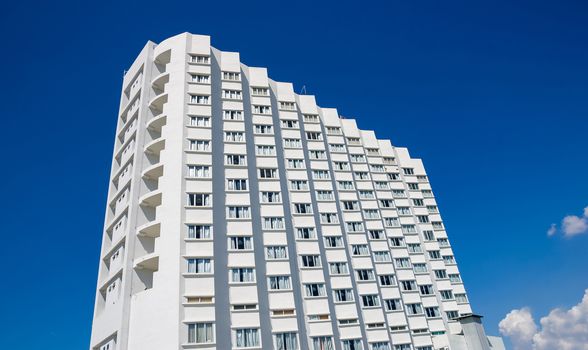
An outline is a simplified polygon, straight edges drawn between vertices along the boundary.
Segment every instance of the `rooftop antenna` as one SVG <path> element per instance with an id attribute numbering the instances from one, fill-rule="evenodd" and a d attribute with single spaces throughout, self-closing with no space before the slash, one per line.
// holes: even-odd
<path id="1" fill-rule="evenodd" d="M 302 94 L 306 95 L 307 91 L 306 93 L 306 87 L 307 86 L 303 85 L 300 92 L 301 96 Z"/>

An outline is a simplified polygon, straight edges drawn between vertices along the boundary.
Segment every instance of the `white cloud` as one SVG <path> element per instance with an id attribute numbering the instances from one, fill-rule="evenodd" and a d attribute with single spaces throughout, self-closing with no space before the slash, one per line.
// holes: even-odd
<path id="1" fill-rule="evenodd" d="M 569 215 L 563 218 L 561 225 L 561 230 L 564 236 L 570 238 L 582 234 L 588 234 L 588 207 L 584 207 L 583 216 Z M 557 232 L 557 226 L 553 223 L 547 232 L 547 236 L 554 236 Z"/>
<path id="2" fill-rule="evenodd" d="M 568 310 L 565 310 L 557 308 L 553 310 L 546 316 L 540 319 L 540 328 L 538 328 L 534 321 L 529 308 L 516 309 L 507 314 L 506 316 L 499 324 L 501 334 L 510 338 L 515 350 L 588 350 L 588 289 L 587 289 L 581 302 Z"/>
<path id="3" fill-rule="evenodd" d="M 503 320 L 499 324 L 500 333 L 510 338 L 515 350 L 529 350 L 533 348 L 531 346 L 533 337 L 537 332 L 537 327 L 531 313 L 530 308 L 523 308 L 519 310 L 517 309 L 510 311 Z"/>

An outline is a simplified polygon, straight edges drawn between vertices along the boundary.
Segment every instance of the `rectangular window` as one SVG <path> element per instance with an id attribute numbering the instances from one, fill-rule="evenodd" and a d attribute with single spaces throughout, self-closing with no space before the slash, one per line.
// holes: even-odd
<path id="1" fill-rule="evenodd" d="M 331 275 L 346 275 L 349 273 L 348 266 L 346 262 L 335 262 L 329 264 L 329 270 Z"/>
<path id="2" fill-rule="evenodd" d="M 333 344 L 332 337 L 328 336 L 322 336 L 318 337 L 312 337 L 312 350 L 333 350 L 334 348 Z"/>
<path id="3" fill-rule="evenodd" d="M 257 134 L 273 134 L 273 129 L 272 125 L 264 125 L 256 124 L 255 126 L 254 133 Z"/>
<path id="4" fill-rule="evenodd" d="M 339 223 L 338 217 L 336 213 L 321 213 L 320 216 L 320 222 L 324 224 L 335 224 Z"/>
<path id="5" fill-rule="evenodd" d="M 330 179 L 330 175 L 328 171 L 324 170 L 314 170 L 313 169 L 312 174 L 313 179 L 321 180 L 322 179 Z"/>
<path id="6" fill-rule="evenodd" d="M 316 150 L 312 150 L 310 151 L 309 152 L 309 158 L 312 159 L 322 160 L 327 159 L 326 152 L 324 151 Z"/>
<path id="7" fill-rule="evenodd" d="M 282 120 L 281 123 L 282 128 L 292 129 L 293 128 L 298 128 L 298 121 L 296 120 Z"/>
<path id="8" fill-rule="evenodd" d="M 245 140 L 244 133 L 242 132 L 234 132 L 230 131 L 232 132 L 225 132 L 225 142 L 244 142 Z"/>
<path id="9" fill-rule="evenodd" d="M 385 305 L 386 311 L 397 311 L 402 310 L 402 306 L 401 301 L 400 299 L 386 299 L 385 301 Z"/>
<path id="10" fill-rule="evenodd" d="M 368 246 L 364 244 L 360 244 L 358 245 L 352 245 L 352 255 L 355 256 L 365 256 L 369 255 L 369 253 Z"/>
<path id="11" fill-rule="evenodd" d="M 389 237 L 390 246 L 395 247 L 401 247 L 405 246 L 405 242 L 404 238 L 400 237 L 391 237 L 390 239 Z"/>
<path id="12" fill-rule="evenodd" d="M 236 348 L 241 348 L 258 347 L 260 346 L 259 333 L 259 329 L 255 328 L 245 328 L 241 329 L 236 329 L 235 334 L 236 338 L 235 345 Z"/>
<path id="13" fill-rule="evenodd" d="M 362 154 L 350 154 L 350 159 L 352 163 L 364 163 L 366 160 L 364 155 Z"/>
<path id="14" fill-rule="evenodd" d="M 342 135 L 341 128 L 337 127 L 326 127 L 327 134 L 334 135 Z"/>
<path id="15" fill-rule="evenodd" d="M 383 230 L 369 230 L 368 232 L 371 239 L 377 240 L 381 239 L 385 239 L 385 235 Z"/>
<path id="16" fill-rule="evenodd" d="M 211 343 L 214 342 L 214 332 L 212 323 L 188 323 L 188 343 L 197 344 Z"/>
<path id="17" fill-rule="evenodd" d="M 305 122 L 310 123 L 317 123 L 319 122 L 319 118 L 318 115 L 304 114 L 303 117 Z"/>
<path id="18" fill-rule="evenodd" d="M 371 281 L 375 280 L 375 275 L 373 269 L 358 269 L 360 270 L 356 270 L 357 279 L 360 281 Z"/>
<path id="19" fill-rule="evenodd" d="M 366 172 L 360 171 L 362 172 L 358 171 L 353 173 L 358 180 L 369 180 L 369 174 Z"/>
<path id="20" fill-rule="evenodd" d="M 204 64 L 209 64 L 210 62 L 210 58 L 209 56 L 199 55 L 191 55 L 190 57 L 190 61 L 191 63 Z"/>
<path id="21" fill-rule="evenodd" d="M 414 169 L 412 168 L 402 168 L 404 174 L 407 175 L 414 175 Z"/>
<path id="22" fill-rule="evenodd" d="M 362 232 L 364 231 L 364 227 L 362 222 L 346 222 L 345 224 L 347 232 Z"/>
<path id="23" fill-rule="evenodd" d="M 275 148 L 274 146 L 270 145 L 256 145 L 256 155 L 261 156 L 271 156 L 276 155 Z"/>
<path id="24" fill-rule="evenodd" d="M 299 139 L 297 139 L 285 138 L 283 142 L 284 142 L 284 148 L 302 148 L 301 140 Z"/>
<path id="25" fill-rule="evenodd" d="M 238 90 L 224 90 L 223 88 L 222 93 L 222 97 L 223 99 L 238 100 L 242 100 L 242 92 Z"/>
<path id="26" fill-rule="evenodd" d="M 268 279 L 269 290 L 290 290 L 291 288 L 290 277 L 288 276 L 270 276 Z"/>
<path id="27" fill-rule="evenodd" d="M 210 125 L 210 117 L 200 116 L 189 116 L 189 124 L 190 126 L 203 127 L 209 127 Z"/>
<path id="28" fill-rule="evenodd" d="M 395 266 L 398 268 L 410 268 L 411 266 L 410 259 L 408 258 L 396 258 L 395 260 L 394 258 L 395 264 Z"/>
<path id="29" fill-rule="evenodd" d="M 359 339 L 349 339 L 347 340 L 343 340 L 343 350 L 363 350 L 363 346 L 361 340 Z"/>
<path id="30" fill-rule="evenodd" d="M 236 81 L 240 81 L 240 73 L 236 72 L 229 72 L 223 71 L 223 80 Z"/>
<path id="31" fill-rule="evenodd" d="M 252 87 L 252 89 L 251 94 L 254 96 L 269 96 L 269 89 L 264 87 Z"/>
<path id="32" fill-rule="evenodd" d="M 263 179 L 270 178 L 275 178 L 277 177 L 277 173 L 276 169 L 270 168 L 260 168 L 259 171 L 259 177 Z"/>
<path id="33" fill-rule="evenodd" d="M 206 140 L 189 140 L 189 150 L 194 151 L 210 151 L 210 141 Z"/>
<path id="34" fill-rule="evenodd" d="M 443 290 L 439 291 L 440 296 L 443 301 L 451 300 L 455 299 L 454 298 L 452 290 Z"/>
<path id="35" fill-rule="evenodd" d="M 419 286 L 420 294 L 423 295 L 433 295 L 434 293 L 433 286 L 431 285 L 421 285 Z"/>
<path id="36" fill-rule="evenodd" d="M 247 180 L 245 179 L 231 179 L 227 180 L 227 190 L 234 191 L 246 191 L 247 189 Z"/>
<path id="37" fill-rule="evenodd" d="M 317 255 L 301 255 L 301 263 L 302 267 L 318 267 L 322 266 L 321 264 L 320 257 Z"/>
<path id="38" fill-rule="evenodd" d="M 189 165 L 188 166 L 188 177 L 195 178 L 210 178 L 210 166 Z"/>
<path id="39" fill-rule="evenodd" d="M 253 112 L 254 114 L 271 115 L 271 108 L 270 106 L 260 105 L 253 105 Z"/>
<path id="40" fill-rule="evenodd" d="M 365 209 L 364 212 L 364 218 L 367 219 L 379 219 L 380 217 L 379 210 L 375 209 Z"/>
<path id="41" fill-rule="evenodd" d="M 304 287 L 305 291 L 305 295 L 308 297 L 319 297 L 324 296 L 326 295 L 325 291 L 325 287 L 324 284 L 320 283 L 315 283 L 313 284 L 305 284 Z"/>
<path id="42" fill-rule="evenodd" d="M 262 228 L 266 230 L 275 230 L 284 229 L 284 218 L 282 217 L 263 217 L 262 220 Z"/>
<path id="43" fill-rule="evenodd" d="M 359 209 L 359 205 L 357 201 L 342 201 L 343 209 L 343 210 L 350 211 L 354 211 Z"/>
<path id="44" fill-rule="evenodd" d="M 328 248 L 332 248 L 341 247 L 343 246 L 343 242 L 342 237 L 338 236 L 328 236 L 330 237 L 325 237 L 325 246 Z"/>
<path id="45" fill-rule="evenodd" d="M 386 217 L 388 218 L 384 218 L 384 225 L 387 227 L 399 227 L 400 225 L 399 219 L 395 217 Z"/>
<path id="46" fill-rule="evenodd" d="M 396 284 L 395 276 L 393 275 L 379 275 L 380 283 L 383 286 L 395 286 Z"/>
<path id="47" fill-rule="evenodd" d="M 316 233 L 314 228 L 306 227 L 308 228 L 297 228 L 297 238 L 300 239 L 316 239 Z"/>
<path id="48" fill-rule="evenodd" d="M 190 103 L 193 104 L 198 104 L 209 105 L 210 103 L 210 96 L 204 95 L 190 95 Z"/>
<path id="49" fill-rule="evenodd" d="M 351 181 L 337 181 L 338 189 L 341 190 L 353 190 L 354 188 L 353 182 Z"/>
<path id="50" fill-rule="evenodd" d="M 332 200 L 334 199 L 333 192 L 329 190 L 317 190 L 316 192 L 317 200 Z"/>
<path id="51" fill-rule="evenodd" d="M 227 208 L 227 217 L 230 218 L 241 219 L 250 217 L 250 211 L 249 207 L 243 206 L 231 206 Z"/>
<path id="52" fill-rule="evenodd" d="M 281 199 L 280 192 L 261 192 L 261 198 L 260 198 L 262 203 L 281 203 Z"/>
<path id="53" fill-rule="evenodd" d="M 334 297 L 334 301 L 337 302 L 349 302 L 354 300 L 353 295 L 352 289 L 334 289 L 333 291 Z"/>
<path id="54" fill-rule="evenodd" d="M 243 120 L 243 112 L 239 110 L 223 110 L 223 119 L 228 120 Z"/>
<path id="55" fill-rule="evenodd" d="M 270 246 L 266 247 L 266 256 L 268 260 L 285 259 L 287 258 L 287 251 L 285 246 Z"/>
<path id="56" fill-rule="evenodd" d="M 288 168 L 293 169 L 303 169 L 304 167 L 304 160 L 302 159 L 289 159 L 288 158 L 287 163 Z"/>
<path id="57" fill-rule="evenodd" d="M 360 190 L 359 193 L 359 198 L 362 199 L 374 199 L 374 192 L 369 190 Z"/>
<path id="58" fill-rule="evenodd" d="M 242 283 L 255 282 L 255 276 L 254 269 L 252 268 L 234 268 L 232 269 L 231 270 L 231 282 L 238 283 Z"/>
<path id="59" fill-rule="evenodd" d="M 376 307 L 380 306 L 380 301 L 378 295 L 374 295 L 376 294 L 372 295 L 363 295 L 361 296 L 362 300 L 362 303 L 363 307 Z"/>
<path id="60" fill-rule="evenodd" d="M 190 273 L 211 273 L 211 259 L 201 258 L 189 258 L 191 259 L 187 259 L 187 272 Z"/>
<path id="61" fill-rule="evenodd" d="M 251 250 L 253 249 L 252 242 L 252 238 L 250 237 L 238 236 L 234 237 L 229 237 L 230 243 L 230 249 L 233 250 Z"/>
<path id="62" fill-rule="evenodd" d="M 280 101 L 280 109 L 285 110 L 296 110 L 296 104 L 293 102 L 286 102 Z"/>
<path id="63" fill-rule="evenodd" d="M 390 254 L 388 251 L 375 251 L 374 253 L 373 251 L 374 262 L 388 262 L 392 261 Z"/>
<path id="64" fill-rule="evenodd" d="M 406 304 L 406 308 L 408 316 L 409 315 L 418 315 L 423 314 L 423 312 L 422 305 L 419 303 L 416 303 L 412 304 Z"/>
<path id="65" fill-rule="evenodd" d="M 307 141 L 308 140 L 322 140 L 322 134 L 319 132 L 306 132 Z"/>
<path id="66" fill-rule="evenodd" d="M 424 263 L 417 263 L 413 264 L 413 269 L 415 273 L 427 273 L 428 271 L 427 265 Z"/>
<path id="67" fill-rule="evenodd" d="M 193 74 L 191 76 L 191 81 L 192 83 L 205 84 L 209 84 L 210 82 L 210 77 L 209 75 Z"/>
<path id="68" fill-rule="evenodd" d="M 188 238 L 191 239 L 210 239 L 211 235 L 212 229 L 210 225 L 188 225 Z"/>
<path id="69" fill-rule="evenodd" d="M 278 333 L 274 334 L 275 350 L 298 350 L 297 338 L 297 334 L 294 332 L 289 332 L 287 333 Z"/>
<path id="70" fill-rule="evenodd" d="M 290 189 L 293 190 L 297 191 L 302 190 L 308 190 L 308 182 L 305 180 L 291 180 L 290 183 Z"/>
<path id="71" fill-rule="evenodd" d="M 345 145 L 341 144 L 329 144 L 329 148 L 331 152 L 345 152 Z"/>
<path id="72" fill-rule="evenodd" d="M 191 207 L 207 207 L 211 206 L 211 195 L 209 194 L 192 193 L 188 193 L 187 201 L 187 205 Z"/>

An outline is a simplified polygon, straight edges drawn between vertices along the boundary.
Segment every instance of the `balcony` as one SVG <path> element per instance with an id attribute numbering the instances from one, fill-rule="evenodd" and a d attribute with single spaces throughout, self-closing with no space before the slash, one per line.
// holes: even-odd
<path id="1" fill-rule="evenodd" d="M 160 190 L 156 190 L 148 193 L 139 198 L 139 202 L 141 206 L 148 207 L 156 207 L 162 204 L 162 193 Z"/>
<path id="2" fill-rule="evenodd" d="M 169 73 L 167 72 L 163 72 L 155 77 L 152 81 L 151 83 L 153 88 L 159 90 L 163 91 L 165 86 L 169 81 Z"/>
<path id="3" fill-rule="evenodd" d="M 164 92 L 162 92 L 153 98 L 149 103 L 149 108 L 152 110 L 163 112 L 163 106 L 168 100 L 168 94 Z"/>
<path id="4" fill-rule="evenodd" d="M 163 175 L 163 166 L 162 162 L 157 164 L 153 165 L 145 169 L 142 174 L 142 178 L 154 180 L 157 179 Z"/>
<path id="5" fill-rule="evenodd" d="M 159 155 L 159 154 L 165 147 L 165 139 L 161 137 L 150 142 L 145 146 L 144 151 L 145 153 Z"/>
<path id="6" fill-rule="evenodd" d="M 151 221 L 137 228 L 137 235 L 142 236 L 148 237 L 155 238 L 160 236 L 161 224 L 159 221 Z"/>
<path id="7" fill-rule="evenodd" d="M 155 116 L 148 121 L 146 125 L 147 129 L 152 130 L 156 132 L 161 133 L 161 131 L 162 127 L 166 124 L 167 120 L 167 115 L 163 114 L 160 114 Z"/>
<path id="8" fill-rule="evenodd" d="M 158 270 L 159 260 L 159 256 L 154 253 L 150 253 L 138 258 L 134 260 L 134 268 L 137 269 L 141 269 L 145 270 L 156 271 Z"/>

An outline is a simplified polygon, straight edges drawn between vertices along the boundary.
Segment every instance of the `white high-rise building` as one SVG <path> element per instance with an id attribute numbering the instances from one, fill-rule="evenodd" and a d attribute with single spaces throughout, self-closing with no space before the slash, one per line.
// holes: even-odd
<path id="1" fill-rule="evenodd" d="M 210 46 L 210 37 L 185 33 L 156 44 L 149 41 L 126 73 L 123 82 L 104 229 L 90 349 L 97 350 L 244 349 L 383 350 L 502 349 L 501 339 L 485 336 L 478 317 L 473 313 L 422 161 L 410 157 L 408 151 L 376 137 L 375 132 L 358 129 L 355 120 L 341 117 L 336 109 L 317 107 L 314 96 L 295 94 L 292 84 L 270 80 L 266 69 L 242 65 L 238 53 L 220 51 Z"/>

